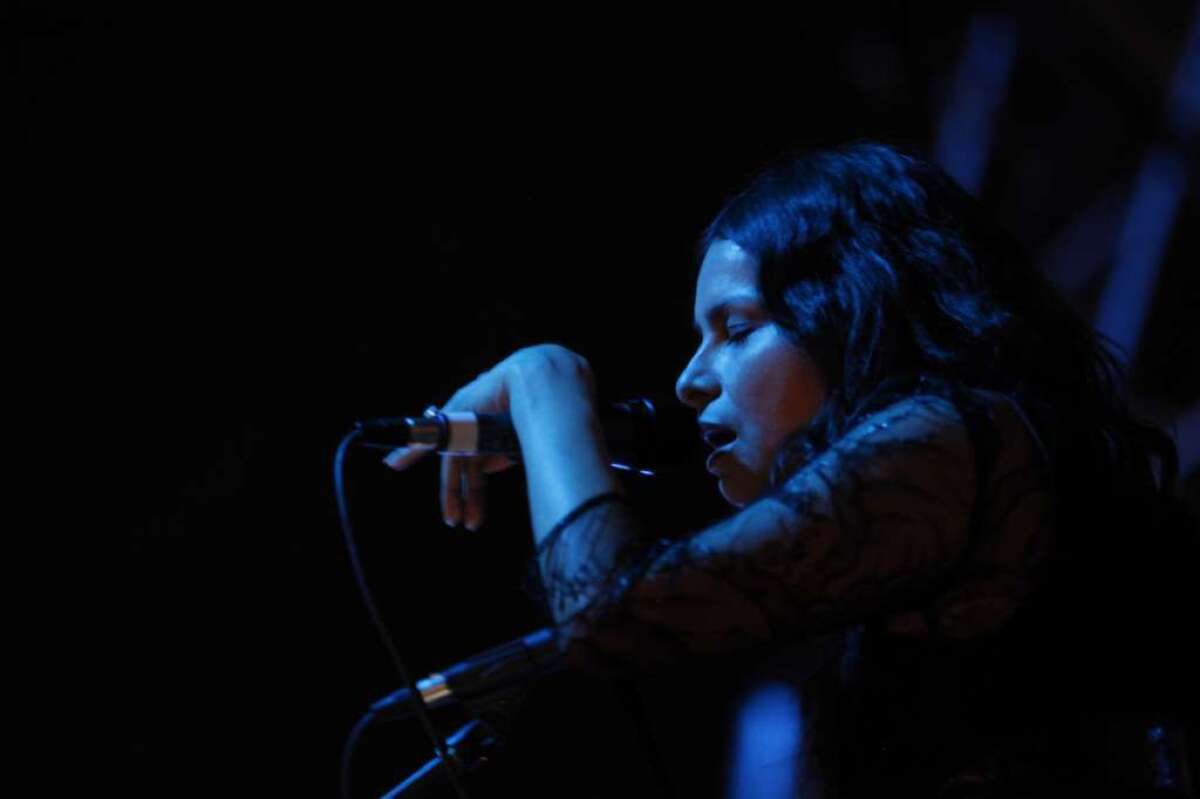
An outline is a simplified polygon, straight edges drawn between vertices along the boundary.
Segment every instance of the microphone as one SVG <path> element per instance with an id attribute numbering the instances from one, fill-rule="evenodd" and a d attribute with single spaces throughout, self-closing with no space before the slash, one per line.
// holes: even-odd
<path id="1" fill-rule="evenodd" d="M 562 668 L 564 663 L 552 629 L 545 628 L 495 647 L 418 681 L 416 687 L 428 708 L 435 708 L 454 703 L 463 703 L 484 699 L 489 695 L 534 679 Z M 401 719 L 415 713 L 416 699 L 407 688 L 403 688 L 371 704 L 371 709 L 380 720 Z"/>
<path id="2" fill-rule="evenodd" d="M 599 419 L 613 467 L 652 476 L 658 471 L 671 471 L 690 465 L 703 463 L 703 443 L 695 412 L 678 402 L 658 402 L 646 396 L 602 404 L 598 409 Z M 520 445 L 509 414 L 444 411 L 432 417 L 392 417 L 357 422 L 361 443 L 369 446 L 422 447 L 445 453 L 471 454 L 500 453 L 520 462 Z"/>

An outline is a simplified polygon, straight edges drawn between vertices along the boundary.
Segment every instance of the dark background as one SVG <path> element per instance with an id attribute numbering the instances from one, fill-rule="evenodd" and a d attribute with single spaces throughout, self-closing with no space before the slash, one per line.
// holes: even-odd
<path id="1" fill-rule="evenodd" d="M 1086 314 L 1095 315 L 1108 284 L 1138 174 L 1150 152 L 1194 153 L 1196 105 L 1174 99 L 1196 4 L 1070 1 L 1002 4 L 845 3 L 806 7 L 802 15 L 733 21 L 716 10 L 658 21 L 598 8 L 484 15 L 461 6 L 439 16 L 392 4 L 160 4 L 116 9 L 81 3 L 10 6 L 5 13 L 6 95 L 20 165 L 27 168 L 16 225 L 35 244 L 27 258 L 73 323 L 74 381 L 91 406 L 112 414 L 120 434 L 100 469 L 116 483 L 117 512 L 85 533 L 124 546 L 117 633 L 120 721 L 128 767 L 122 795 L 333 795 L 342 741 L 364 707 L 399 684 L 358 597 L 336 518 L 330 469 L 335 445 L 356 418 L 417 413 L 522 345 L 557 340 L 589 358 L 605 398 L 670 391 L 693 346 L 689 326 L 697 235 L 726 197 L 785 149 L 875 137 L 947 160 L 974 153 L 985 166 L 972 186 Z M 432 465 L 397 476 L 360 451 L 347 464 L 353 511 L 368 578 L 413 673 L 425 673 L 544 623 L 521 585 L 530 544 L 520 470 L 493 477 L 488 524 L 475 535 L 440 525 Z M 477 784 L 480 795 L 551 792 L 562 776 L 620 784 L 586 742 L 598 734 L 636 776 L 648 769 L 620 690 L 560 674 L 532 692 L 508 752 Z M 1193 169 L 1164 242 L 1150 307 L 1131 358 L 1134 399 L 1149 417 L 1178 432 L 1189 471 L 1182 488 L 1197 507 L 1197 195 Z M 362 795 L 378 794 L 428 755 L 416 724 L 398 724 L 368 735 L 355 763 Z M 661 488 L 645 513 L 681 530 L 703 525 L 724 511 L 699 463 L 694 474 Z M 694 754 L 683 730 L 662 728 L 666 748 Z M 962 117 L 993 103 L 984 128 L 964 132 Z"/>

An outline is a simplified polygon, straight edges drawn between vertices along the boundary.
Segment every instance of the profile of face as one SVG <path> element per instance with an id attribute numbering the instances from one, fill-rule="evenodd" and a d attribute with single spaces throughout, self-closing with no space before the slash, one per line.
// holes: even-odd
<path id="1" fill-rule="evenodd" d="M 702 262 L 696 286 L 694 324 L 701 343 L 677 380 L 676 393 L 681 401 L 697 410 L 699 423 L 721 427 L 710 442 L 718 448 L 709 461 L 709 471 L 719 478 L 719 488 L 726 501 L 740 508 L 757 498 L 768 486 L 773 459 L 785 438 L 815 418 L 827 393 L 824 379 L 816 363 L 790 341 L 770 318 L 757 288 L 758 260 L 731 240 L 717 240 L 710 246 Z"/>

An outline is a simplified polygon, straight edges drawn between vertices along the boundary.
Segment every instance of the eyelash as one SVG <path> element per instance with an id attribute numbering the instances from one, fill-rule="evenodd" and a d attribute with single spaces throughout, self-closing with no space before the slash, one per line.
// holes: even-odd
<path id="1" fill-rule="evenodd" d="M 748 337 L 749 334 L 753 332 L 754 328 L 750 326 L 746 326 L 734 332 L 730 332 L 728 335 L 728 340 L 732 343 L 739 343 Z"/>

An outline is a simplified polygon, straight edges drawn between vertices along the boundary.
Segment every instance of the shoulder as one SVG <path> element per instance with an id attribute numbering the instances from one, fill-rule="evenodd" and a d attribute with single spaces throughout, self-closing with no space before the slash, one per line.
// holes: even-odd
<path id="1" fill-rule="evenodd" d="M 954 482 L 972 481 L 973 494 L 985 527 L 1002 519 L 1016 507 L 1038 506 L 1037 517 L 1046 515 L 1054 493 L 1052 456 L 1030 411 L 1017 398 L 995 390 L 934 383 L 929 393 L 920 393 L 891 402 L 859 423 L 846 435 L 847 446 L 854 446 L 854 441 L 877 442 L 879 448 L 929 453 L 939 455 L 940 469 L 934 476 Z"/>
<path id="2" fill-rule="evenodd" d="M 888 383 L 864 403 L 869 411 L 856 421 L 845 437 L 848 443 L 880 434 L 874 427 L 882 420 L 896 419 L 901 422 L 894 435 L 931 436 L 944 444 L 965 444 L 969 449 L 982 482 L 997 469 L 1019 463 L 1036 465 L 1040 469 L 1049 469 L 1051 455 L 1037 420 L 1046 415 L 1046 405 L 996 390 L 962 385 L 945 378 L 923 375 L 895 381 L 891 386 L 906 389 L 900 396 L 889 396 Z"/>
<path id="3" fill-rule="evenodd" d="M 854 418 L 842 437 L 836 442 L 834 446 L 850 447 L 875 440 L 904 439 L 941 439 L 966 438 L 967 430 L 964 419 L 958 407 L 949 399 L 939 394 L 921 392 L 892 400 L 886 404 L 861 414 Z"/>
<path id="4" fill-rule="evenodd" d="M 838 465 L 842 468 L 864 469 L 870 472 L 893 470 L 898 467 L 908 469 L 920 463 L 952 470 L 958 476 L 973 472 L 972 438 L 966 420 L 958 407 L 946 397 L 932 393 L 915 393 L 889 402 L 853 418 L 845 431 L 813 464 L 818 468 Z"/>
<path id="5" fill-rule="evenodd" d="M 1008 623 L 1018 609 L 1026 604 L 1044 579 L 1044 568 L 1055 537 L 1056 505 L 1051 457 L 1029 410 L 1016 398 L 997 391 L 974 388 L 964 390 L 962 414 L 967 420 L 979 470 L 974 528 L 956 584 L 933 604 L 939 636 L 964 640 L 992 634 Z"/>
<path id="6" fill-rule="evenodd" d="M 954 403 L 933 393 L 918 393 L 898 398 L 853 418 L 848 428 L 827 449 L 786 478 L 768 497 L 801 512 L 825 512 L 837 517 L 877 514 L 881 520 L 895 520 L 901 515 L 940 519 L 945 526 L 956 530 L 965 526 L 964 520 L 975 497 L 976 483 L 975 459 L 968 427 Z"/>

